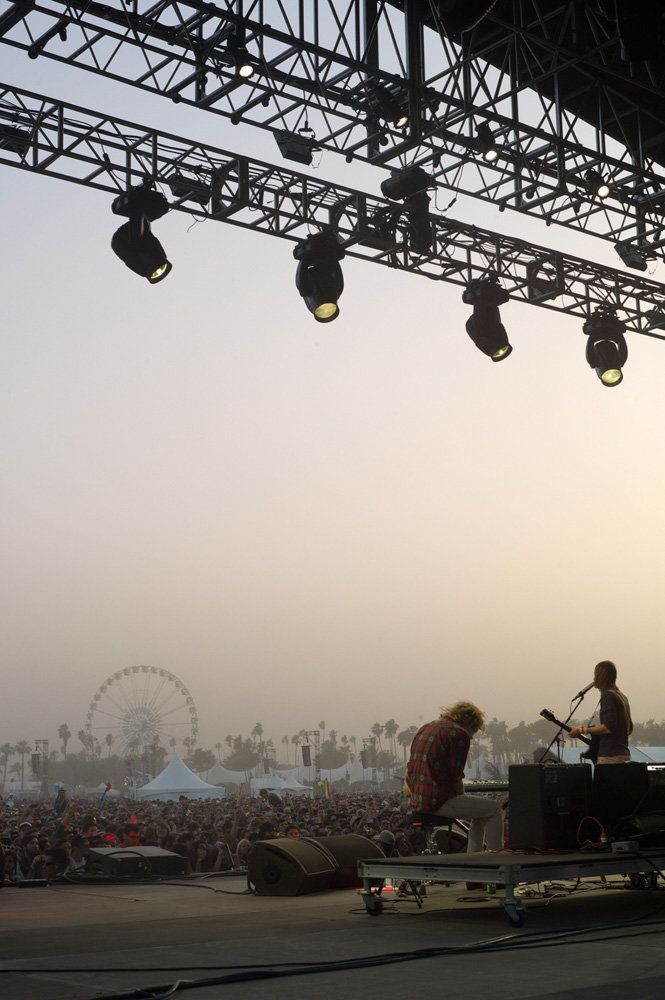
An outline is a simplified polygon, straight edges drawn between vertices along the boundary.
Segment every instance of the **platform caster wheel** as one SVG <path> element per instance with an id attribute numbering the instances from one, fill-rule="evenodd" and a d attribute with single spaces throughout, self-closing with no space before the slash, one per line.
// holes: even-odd
<path id="1" fill-rule="evenodd" d="M 510 924 L 515 927 L 520 927 L 524 926 L 526 919 L 526 911 L 524 907 L 520 906 L 506 906 L 505 911 Z"/>
<path id="2" fill-rule="evenodd" d="M 383 900 L 374 896 L 372 896 L 365 900 L 365 906 L 368 914 L 375 917 L 381 915 L 383 911 Z"/>

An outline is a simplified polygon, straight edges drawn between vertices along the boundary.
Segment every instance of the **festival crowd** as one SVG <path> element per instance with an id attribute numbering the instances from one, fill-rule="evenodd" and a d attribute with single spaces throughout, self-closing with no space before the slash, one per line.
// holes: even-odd
<path id="1" fill-rule="evenodd" d="M 356 833 L 376 840 L 386 855 L 418 853 L 424 846 L 424 833 L 411 827 L 400 795 L 365 792 L 334 794 L 330 799 L 313 799 L 308 796 L 282 796 L 264 790 L 258 797 L 220 800 L 138 801 L 108 798 L 101 803 L 71 800 L 63 789 L 54 801 L 31 803 L 10 798 L 0 802 L 0 882 L 10 883 L 25 880 L 75 876 L 85 871 L 89 848 L 131 849 L 140 846 L 157 846 L 185 857 L 189 874 L 243 869 L 254 841 L 284 837 L 318 837 Z"/>

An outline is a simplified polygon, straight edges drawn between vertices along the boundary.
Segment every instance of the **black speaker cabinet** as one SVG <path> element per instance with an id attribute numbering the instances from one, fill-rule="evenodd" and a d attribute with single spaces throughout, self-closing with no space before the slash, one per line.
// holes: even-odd
<path id="1" fill-rule="evenodd" d="M 248 854 L 248 881 L 260 895 L 292 896 L 351 886 L 358 883 L 357 864 L 359 860 L 383 857 L 381 850 L 374 842 L 364 837 L 353 835 L 294 839 L 286 838 L 256 842 Z"/>
<path id="2" fill-rule="evenodd" d="M 124 878 L 148 878 L 157 876 L 163 878 L 177 877 L 184 874 L 186 861 L 182 856 L 157 847 L 147 846 L 140 846 L 129 848 L 90 848 L 86 869 L 89 873 Z"/>
<path id="3" fill-rule="evenodd" d="M 597 764 L 594 769 L 593 792 L 594 813 L 603 824 L 610 835 L 621 821 L 634 814 L 645 800 L 649 787 L 649 775 L 647 764 L 632 761 L 619 764 Z"/>
<path id="4" fill-rule="evenodd" d="M 575 849 L 578 845 L 577 833 L 580 821 L 592 813 L 592 768 L 588 765 L 542 764 L 510 765 L 509 772 L 509 839 L 511 849 L 558 850 Z"/>

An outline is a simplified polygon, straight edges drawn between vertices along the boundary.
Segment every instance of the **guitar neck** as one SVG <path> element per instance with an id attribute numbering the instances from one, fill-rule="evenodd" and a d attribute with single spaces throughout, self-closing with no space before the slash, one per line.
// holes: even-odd
<path id="1" fill-rule="evenodd" d="M 546 710 L 544 710 L 539 714 L 548 721 L 556 725 L 560 728 L 569 733 L 572 727 L 556 718 L 553 714 Z M 588 746 L 592 746 L 592 742 L 589 738 L 579 735 L 574 738 Z"/>

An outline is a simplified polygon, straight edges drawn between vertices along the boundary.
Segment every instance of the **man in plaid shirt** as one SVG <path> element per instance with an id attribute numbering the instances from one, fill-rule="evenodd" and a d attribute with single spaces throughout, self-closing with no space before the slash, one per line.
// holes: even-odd
<path id="1" fill-rule="evenodd" d="M 488 850 L 500 850 L 503 845 L 503 816 L 500 802 L 476 795 L 463 794 L 464 771 L 471 739 L 484 725 L 485 714 L 470 702 L 459 702 L 442 711 L 440 718 L 421 727 L 416 734 L 412 743 L 407 770 L 407 782 L 411 798 L 412 809 L 417 812 L 470 821 L 467 850 L 471 852 L 480 852 L 485 842 Z"/>

